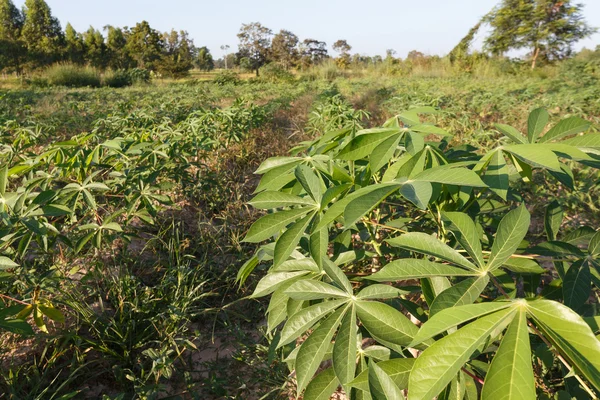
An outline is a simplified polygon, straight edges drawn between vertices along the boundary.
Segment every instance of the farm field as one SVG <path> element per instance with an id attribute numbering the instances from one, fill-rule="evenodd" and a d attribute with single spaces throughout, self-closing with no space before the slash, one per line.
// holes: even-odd
<path id="1" fill-rule="evenodd" d="M 527 117 L 534 108 L 547 108 L 551 125 L 566 117 L 580 117 L 592 123 L 586 133 L 595 134 L 600 124 L 600 84 L 562 77 L 462 77 L 390 77 L 382 76 L 305 80 L 277 83 L 243 82 L 235 85 L 193 81 L 119 89 L 71 89 L 61 88 L 0 90 L 0 137 L 1 252 L 0 294 L 9 306 L 1 314 L 31 321 L 2 327 L 9 330 L 0 331 L 0 398 L 29 399 L 108 398 L 115 399 L 150 398 L 287 398 L 294 395 L 296 381 L 281 353 L 274 353 L 271 316 L 264 318 L 269 302 L 249 297 L 269 266 L 261 263 L 240 285 L 238 271 L 253 255 L 262 240 L 243 241 L 251 226 L 264 212 L 248 206 L 261 178 L 254 173 L 268 157 L 288 156 L 290 149 L 341 128 L 376 128 L 392 117 L 415 107 L 432 107 L 440 112 L 426 118 L 452 137 L 447 141 L 458 150 L 481 155 L 507 142 L 494 123 L 506 124 L 527 132 Z M 545 209 L 552 199 L 559 199 L 564 212 L 564 226 L 572 230 L 584 225 L 597 228 L 600 218 L 600 182 L 597 168 L 571 162 L 574 190 L 547 173 L 535 172 L 530 183 L 513 178 L 533 220 L 527 237 L 534 243 L 542 242 Z M 363 260 L 347 271 L 358 274 L 372 263 Z M 400 220 L 391 225 L 404 230 Z"/>

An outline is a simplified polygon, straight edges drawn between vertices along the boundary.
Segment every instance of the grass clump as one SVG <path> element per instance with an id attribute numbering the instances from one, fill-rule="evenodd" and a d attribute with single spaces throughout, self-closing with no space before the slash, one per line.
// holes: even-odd
<path id="1" fill-rule="evenodd" d="M 99 72 L 95 68 L 82 66 L 78 66 L 73 64 L 56 64 L 45 71 L 45 77 L 50 85 L 54 86 L 77 87 L 101 87 L 101 80 Z"/>

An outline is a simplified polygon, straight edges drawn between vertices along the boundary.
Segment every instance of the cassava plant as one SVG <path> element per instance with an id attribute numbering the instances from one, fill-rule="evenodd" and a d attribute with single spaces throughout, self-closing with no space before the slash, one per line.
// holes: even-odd
<path id="1" fill-rule="evenodd" d="M 269 158 L 255 172 L 263 176 L 250 205 L 269 212 L 254 223 L 246 235 L 245 242 L 265 243 L 239 271 L 238 280 L 242 285 L 261 262 L 269 268 L 252 295 L 253 299 L 271 295 L 266 318 L 276 348 L 295 373 L 297 394 L 306 400 L 327 399 L 341 387 L 351 399 L 476 399 L 595 398 L 600 392 L 600 343 L 598 339 L 597 290 L 600 285 L 600 233 L 593 227 L 564 228 L 560 199 L 529 199 L 520 191 L 535 183 L 535 174 L 550 174 L 555 184 L 573 188 L 573 168 L 597 168 L 600 164 L 600 133 L 587 133 L 592 125 L 580 117 L 565 118 L 547 130 L 550 115 L 543 109 L 535 109 L 528 118 L 526 135 L 509 125 L 495 125 L 503 137 L 498 147 L 490 149 L 451 144 L 452 134 L 423 120 L 437 111 L 425 106 L 405 111 L 378 128 L 362 129 L 356 124 L 330 131 L 296 149 L 298 156 Z M 544 207 L 545 239 L 531 228 L 531 211 Z"/>

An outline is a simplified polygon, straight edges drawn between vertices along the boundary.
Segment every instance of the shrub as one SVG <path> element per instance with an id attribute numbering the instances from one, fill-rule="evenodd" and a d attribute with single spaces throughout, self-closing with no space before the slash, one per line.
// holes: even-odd
<path id="1" fill-rule="evenodd" d="M 141 68 L 134 68 L 129 70 L 128 71 L 129 79 L 133 85 L 150 83 L 151 78 L 151 74 L 149 70 Z"/>
<path id="2" fill-rule="evenodd" d="M 238 74 L 235 72 L 231 70 L 225 70 L 227 71 L 222 71 L 217 74 L 214 80 L 214 83 L 221 86 L 228 85 L 236 85 L 240 83 L 241 82 Z"/>
<path id="3" fill-rule="evenodd" d="M 77 87 L 100 87 L 101 83 L 100 75 L 96 68 L 80 66 L 72 64 L 56 64 L 45 71 L 44 76 L 48 81 L 50 85 L 56 86 Z"/>
<path id="4" fill-rule="evenodd" d="M 285 69 L 280 65 L 276 63 L 270 63 L 260 68 L 259 72 L 259 76 L 258 80 L 262 82 L 276 83 L 281 82 L 290 82 L 294 80 L 294 75 L 290 72 Z"/>
<path id="5" fill-rule="evenodd" d="M 600 342 L 598 338 L 597 289 L 600 285 L 600 231 L 588 226 L 565 230 L 561 199 L 548 200 L 543 217 L 532 215 L 520 182 L 535 182 L 534 177 L 547 174 L 573 190 L 575 162 L 599 168 L 600 134 L 583 134 L 592 124 L 579 117 L 569 117 L 546 130 L 550 115 L 542 108 L 530 112 L 525 135 L 509 125 L 496 124 L 502 144 L 492 149 L 450 144 L 449 132 L 421 120 L 420 115 L 437 113 L 432 107 L 420 107 L 403 112 L 385 122 L 381 128 L 364 129 L 350 118 L 334 124 L 322 135 L 293 149 L 298 156 L 266 159 L 255 172 L 263 176 L 250 205 L 270 212 L 253 223 L 244 240 L 256 244 L 267 241 L 240 270 L 237 278 L 242 284 L 259 262 L 269 265 L 268 274 L 259 281 L 251 298 L 271 297 L 267 313 L 267 329 L 273 336 L 272 349 L 278 349 L 295 372 L 298 395 L 307 400 L 326 398 L 339 387 L 375 399 L 403 399 L 407 390 L 409 400 L 446 399 L 459 392 L 459 398 L 514 398 L 524 399 L 547 398 L 548 389 L 566 391 L 565 398 L 593 399 L 600 390 Z M 530 226 L 544 226 L 545 233 L 530 234 Z M 349 110 L 337 99 L 342 114 Z M 320 372 L 323 361 L 330 366 Z"/>
<path id="6" fill-rule="evenodd" d="M 119 88 L 133 85 L 132 84 L 132 80 L 131 75 L 129 71 L 123 70 L 117 70 L 113 71 L 107 71 L 103 78 L 103 85 L 108 87 Z"/>

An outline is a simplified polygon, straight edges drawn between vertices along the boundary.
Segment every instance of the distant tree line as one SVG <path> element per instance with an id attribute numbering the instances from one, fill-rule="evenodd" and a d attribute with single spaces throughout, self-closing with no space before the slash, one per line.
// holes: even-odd
<path id="1" fill-rule="evenodd" d="M 101 69 L 122 69 L 141 68 L 157 72 L 165 76 L 176 77 L 185 76 L 194 66 L 204 70 L 214 69 L 214 62 L 209 50 L 205 47 L 197 48 L 186 31 L 173 31 L 162 33 L 152 28 L 147 21 L 143 21 L 130 28 L 126 27 L 122 28 L 108 25 L 103 27 L 106 37 L 97 29 L 90 27 L 86 32 L 77 32 L 69 22 L 63 32 L 59 21 L 52 14 L 49 5 L 43 0 L 26 0 L 23 9 L 19 10 L 11 0 L 0 0 L 0 71 L 21 73 L 41 68 L 57 62 L 66 62 L 89 65 Z"/>

